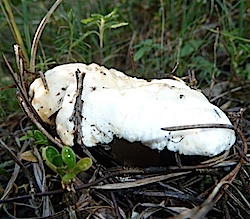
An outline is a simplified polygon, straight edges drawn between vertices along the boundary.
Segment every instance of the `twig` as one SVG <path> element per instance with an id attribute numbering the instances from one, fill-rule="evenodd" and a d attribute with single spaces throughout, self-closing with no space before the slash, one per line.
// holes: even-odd
<path id="1" fill-rule="evenodd" d="M 230 129 L 235 130 L 235 127 L 233 125 L 225 124 L 218 124 L 214 123 L 216 124 L 210 123 L 212 124 L 200 124 L 190 125 L 174 126 L 161 128 L 161 130 L 168 131 L 178 131 L 191 129 L 208 128 L 219 128 Z"/>
<path id="2" fill-rule="evenodd" d="M 76 95 L 76 99 L 73 113 L 70 119 L 72 119 L 74 122 L 74 140 L 77 142 L 82 143 L 82 132 L 80 131 L 80 134 L 77 133 L 79 132 L 78 130 L 81 130 L 82 116 L 81 113 L 82 113 L 83 105 L 82 95 L 83 91 L 83 84 L 85 76 L 85 73 L 80 71 L 78 68 L 75 72 L 76 79 L 77 85 Z"/>
<path id="3" fill-rule="evenodd" d="M 240 90 L 243 89 L 243 86 L 239 86 L 239 87 L 234 88 L 223 93 L 222 93 L 219 95 L 211 99 L 210 102 L 213 102 L 218 99 L 230 93 L 232 93 Z"/>
<path id="4" fill-rule="evenodd" d="M 43 85 L 45 89 L 45 90 L 49 91 L 49 89 L 45 76 L 42 71 L 38 71 L 39 74 L 42 81 Z"/>
<path id="5" fill-rule="evenodd" d="M 70 118 L 70 120 L 74 121 L 74 138 L 75 144 L 79 143 L 82 147 L 83 150 L 85 154 L 91 158 L 94 163 L 98 162 L 97 161 L 89 151 L 86 147 L 86 146 L 82 144 L 82 140 L 83 134 L 81 130 L 82 117 L 81 112 L 82 114 L 83 105 L 84 101 L 81 99 L 83 91 L 83 85 L 85 74 L 84 72 L 81 72 L 78 68 L 75 72 L 77 85 L 74 110 Z"/>
<path id="6" fill-rule="evenodd" d="M 27 116 L 36 126 L 51 142 L 55 144 L 61 148 L 64 146 L 60 143 L 48 133 L 46 129 L 42 126 L 39 120 L 41 120 L 27 98 L 27 94 L 25 90 L 23 88 L 19 80 L 16 76 L 15 72 L 14 72 L 5 56 L 3 54 L 3 58 L 6 64 L 10 71 L 12 77 L 17 87 L 17 96 L 20 104 L 23 110 L 26 114 Z"/>
<path id="7" fill-rule="evenodd" d="M 27 105 L 26 101 L 23 99 L 21 95 L 19 96 L 18 97 L 19 101 L 24 111 L 28 117 L 41 132 L 53 143 L 59 147 L 61 148 L 64 146 L 59 142 L 55 139 L 55 138 L 51 136 L 49 132 L 43 127 L 34 114 L 29 105 Z"/>
<path id="8" fill-rule="evenodd" d="M 171 74 L 175 74 L 174 73 L 177 69 L 179 65 L 179 61 L 178 60 L 174 67 L 171 71 Z"/>
<path id="9" fill-rule="evenodd" d="M 243 210 L 246 211 L 247 214 L 250 215 L 250 204 L 241 192 L 232 184 L 229 185 L 232 187 L 233 187 L 244 201 L 246 203 L 247 207 L 245 207 L 243 203 L 229 190 L 226 188 L 225 187 L 225 191 L 234 202 L 238 204 L 237 205 Z"/>
<path id="10" fill-rule="evenodd" d="M 130 57 L 132 69 L 135 76 L 136 75 L 138 78 L 137 71 L 134 59 L 134 55 L 132 47 L 130 47 L 129 50 Z"/>
<path id="11" fill-rule="evenodd" d="M 161 181 L 169 179 L 174 177 L 181 176 L 191 173 L 191 171 L 187 171 L 185 172 L 175 173 L 171 173 L 171 174 L 155 176 L 142 179 L 137 180 L 130 182 L 117 183 L 101 185 L 99 186 L 93 186 L 92 188 L 98 189 L 111 190 L 121 189 L 132 188 L 141 186 L 150 184 Z"/>
<path id="12" fill-rule="evenodd" d="M 118 219 L 122 219 L 119 209 L 119 207 L 116 200 L 115 196 L 113 192 L 109 193 L 111 194 L 111 198 L 113 203 L 116 214 L 116 218 Z"/>
<path id="13" fill-rule="evenodd" d="M 30 66 L 30 70 L 31 72 L 35 72 L 35 61 L 37 49 L 40 38 L 45 26 L 47 23 L 50 17 L 62 1 L 63 0 L 57 0 L 52 6 L 48 12 L 42 20 L 39 25 L 35 34 L 35 35 L 33 39 L 31 51 Z"/>
<path id="14" fill-rule="evenodd" d="M 23 93 L 28 100 L 26 89 L 29 86 L 25 86 L 27 85 L 27 75 L 23 73 L 27 67 L 25 63 L 25 59 L 24 59 L 22 51 L 20 46 L 16 44 L 15 46 L 14 44 L 14 50 L 16 58 L 16 62 L 18 67 L 18 73 L 20 74 L 16 74 L 19 80 L 18 81 L 20 86 L 23 90 Z"/>
<path id="15" fill-rule="evenodd" d="M 96 180 L 89 183 L 83 184 L 79 186 L 76 186 L 75 188 L 76 192 L 78 190 L 90 188 L 95 185 L 99 183 L 104 181 L 104 180 L 114 176 L 118 176 L 119 175 L 132 173 L 133 174 L 141 174 L 145 171 L 141 170 L 135 169 L 125 169 L 127 170 L 115 171 L 117 172 L 108 173 L 101 178 Z M 34 194 L 35 195 L 33 197 L 38 198 L 38 197 L 49 196 L 64 193 L 68 193 L 68 191 L 67 190 L 59 189 L 57 190 L 55 190 L 38 193 Z M 31 195 L 24 195 L 20 196 L 6 199 L 4 200 L 0 199 L 0 204 L 5 203 L 10 203 L 20 201 L 20 200 L 31 199 L 32 197 Z"/>
<path id="16" fill-rule="evenodd" d="M 0 210 L 3 204 L 3 202 L 1 202 L 1 200 L 5 201 L 7 196 L 8 196 L 11 191 L 16 180 L 18 176 L 20 170 L 20 166 L 16 163 L 15 164 L 14 169 L 12 173 L 12 175 L 9 180 L 8 183 L 4 189 L 4 191 L 2 195 L 1 194 L 0 204 Z"/>

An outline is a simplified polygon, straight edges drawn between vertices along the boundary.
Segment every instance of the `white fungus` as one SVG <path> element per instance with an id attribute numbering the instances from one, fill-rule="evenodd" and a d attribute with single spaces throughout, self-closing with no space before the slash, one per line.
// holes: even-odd
<path id="1" fill-rule="evenodd" d="M 211 104 L 202 93 L 189 87 L 184 83 L 180 81 L 169 79 L 163 79 L 148 81 L 128 76 L 121 72 L 114 69 L 107 69 L 96 64 L 85 65 L 85 64 L 76 63 L 62 65 L 49 70 L 44 74 L 48 85 L 48 90 L 45 89 L 40 78 L 36 79 L 31 85 L 29 94 L 32 99 L 32 104 L 35 109 L 43 121 L 50 124 L 55 124 L 59 137 L 64 144 L 72 146 L 74 142 L 75 133 L 74 128 L 74 109 L 76 105 L 76 96 L 80 95 L 82 102 L 83 100 L 82 109 L 78 109 L 81 113 L 81 124 L 76 131 L 81 137 L 81 142 L 88 147 L 110 143 L 114 137 L 122 138 L 131 142 L 139 142 L 153 149 L 163 150 L 165 148 L 186 155 L 197 155 L 214 156 L 230 148 L 235 143 L 235 134 L 234 130 L 223 128 L 201 128 L 173 131 L 165 131 L 161 129 L 165 127 L 204 124 L 231 124 L 226 115 L 217 107 Z M 82 92 L 79 95 L 79 89 L 77 89 L 76 71 L 80 71 L 84 75 Z M 53 115 L 56 115 L 55 121 Z"/>

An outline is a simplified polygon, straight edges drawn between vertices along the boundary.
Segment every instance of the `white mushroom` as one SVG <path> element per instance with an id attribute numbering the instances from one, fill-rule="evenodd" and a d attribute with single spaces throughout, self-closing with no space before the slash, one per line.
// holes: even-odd
<path id="1" fill-rule="evenodd" d="M 54 68 L 46 72 L 45 75 L 49 90 L 45 90 L 41 79 L 37 79 L 30 85 L 30 95 L 32 98 L 32 104 L 43 121 L 52 125 L 51 116 L 57 112 L 55 123 L 58 134 L 63 143 L 72 146 L 74 143 L 74 109 L 78 93 L 77 86 L 76 71 L 78 70 L 83 74 L 85 74 L 83 82 L 83 89 L 80 97 L 83 102 L 83 106 L 80 110 L 82 118 L 80 130 L 76 130 L 82 137 L 81 142 L 88 147 L 95 146 L 99 144 L 108 144 L 116 137 L 125 139 L 131 142 L 139 142 L 153 149 L 163 150 L 166 146 L 169 150 L 188 155 L 197 155 L 214 156 L 230 148 L 235 143 L 235 134 L 234 130 L 223 128 L 202 128 L 174 131 L 165 131 L 161 129 L 165 127 L 204 124 L 231 124 L 226 115 L 217 107 L 211 104 L 202 93 L 189 87 L 180 81 L 169 79 L 153 80 L 149 82 L 145 80 L 127 76 L 123 73 L 114 69 L 107 69 L 96 64 L 85 65 L 78 63 L 62 65 Z"/>

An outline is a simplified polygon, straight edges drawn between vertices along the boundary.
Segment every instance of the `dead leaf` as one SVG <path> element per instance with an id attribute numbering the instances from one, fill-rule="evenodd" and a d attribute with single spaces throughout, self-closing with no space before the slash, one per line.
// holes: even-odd
<path id="1" fill-rule="evenodd" d="M 28 150 L 28 151 L 23 152 L 20 157 L 22 160 L 33 162 L 38 162 L 37 158 L 35 157 L 32 150 Z"/>

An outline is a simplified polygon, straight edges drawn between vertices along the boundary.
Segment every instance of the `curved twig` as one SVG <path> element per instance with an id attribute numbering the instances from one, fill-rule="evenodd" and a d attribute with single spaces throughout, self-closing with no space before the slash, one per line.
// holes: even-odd
<path id="1" fill-rule="evenodd" d="M 40 38 L 45 26 L 47 23 L 49 19 L 52 14 L 62 1 L 63 0 L 57 0 L 52 6 L 48 12 L 42 20 L 39 25 L 36 32 L 34 37 L 33 39 L 31 51 L 30 66 L 30 70 L 31 72 L 35 72 L 35 59 L 37 50 L 37 46 Z"/>

